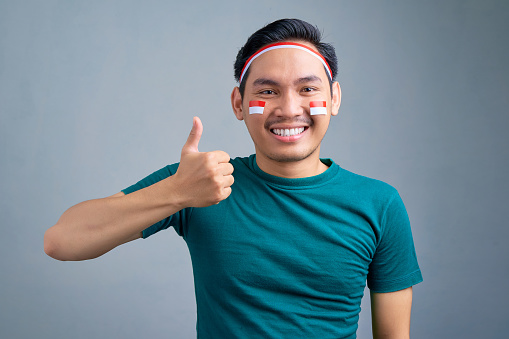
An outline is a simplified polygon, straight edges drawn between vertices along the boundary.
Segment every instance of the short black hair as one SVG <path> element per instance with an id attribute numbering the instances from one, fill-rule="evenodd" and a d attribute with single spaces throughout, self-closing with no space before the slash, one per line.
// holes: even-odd
<path id="1" fill-rule="evenodd" d="M 281 19 L 268 24 L 251 35 L 245 44 L 238 52 L 234 65 L 234 78 L 239 83 L 242 70 L 247 60 L 262 47 L 274 43 L 291 40 L 301 40 L 312 44 L 326 60 L 332 72 L 332 79 L 329 79 L 332 88 L 332 83 L 336 77 L 338 68 L 338 63 L 334 47 L 330 44 L 321 42 L 322 34 L 318 28 L 300 19 Z M 246 79 L 248 78 L 249 68 L 245 74 L 242 81 L 239 85 L 241 96 L 243 96 Z"/>

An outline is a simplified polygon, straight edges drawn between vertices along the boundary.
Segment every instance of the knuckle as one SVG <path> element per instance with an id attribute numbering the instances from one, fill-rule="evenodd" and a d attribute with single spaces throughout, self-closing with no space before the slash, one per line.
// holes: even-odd
<path id="1" fill-rule="evenodd" d="M 213 152 L 217 157 L 217 158 L 222 160 L 224 162 L 229 161 L 230 157 L 226 152 L 219 150 Z"/>
<path id="2" fill-rule="evenodd" d="M 221 184 L 216 178 L 212 178 L 210 182 L 209 183 L 209 189 L 213 197 L 217 195 L 217 193 L 221 188 Z"/>
<path id="3" fill-rule="evenodd" d="M 231 187 L 227 187 L 224 191 L 224 198 L 222 199 L 226 199 L 229 196 L 231 195 L 232 191 Z"/>
<path id="4" fill-rule="evenodd" d="M 205 169 L 207 177 L 211 178 L 213 181 L 216 175 L 216 171 L 215 168 L 211 167 L 208 167 Z"/>
<path id="5" fill-rule="evenodd" d="M 203 157 L 203 160 L 206 165 L 210 165 L 210 164 L 214 163 L 214 157 L 215 159 L 214 155 L 209 152 L 210 153 L 205 153 Z"/>
<path id="6" fill-rule="evenodd" d="M 216 204 L 223 200 L 223 199 L 219 194 L 215 196 L 214 195 L 213 202 Z"/>
<path id="7" fill-rule="evenodd" d="M 216 190 L 216 191 L 220 191 L 223 187 L 223 184 L 221 180 L 217 179 L 214 182 L 214 186 Z"/>

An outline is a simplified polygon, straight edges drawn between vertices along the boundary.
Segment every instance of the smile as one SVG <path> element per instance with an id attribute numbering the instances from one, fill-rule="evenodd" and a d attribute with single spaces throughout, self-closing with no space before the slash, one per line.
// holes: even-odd
<path id="1" fill-rule="evenodd" d="M 276 135 L 285 137 L 298 135 L 304 132 L 305 128 L 303 127 L 299 127 L 301 128 L 282 129 L 272 129 L 271 132 Z"/>

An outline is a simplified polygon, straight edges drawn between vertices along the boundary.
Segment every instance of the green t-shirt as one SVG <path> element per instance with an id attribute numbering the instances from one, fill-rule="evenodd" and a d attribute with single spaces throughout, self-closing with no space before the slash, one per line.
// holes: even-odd
<path id="1" fill-rule="evenodd" d="M 186 208 L 144 230 L 143 238 L 172 226 L 188 245 L 193 265 L 197 311 L 197 332 L 199 338 L 298 338 L 355 338 L 361 301 L 366 283 L 372 292 L 389 292 L 403 289 L 423 281 L 417 261 L 408 217 L 402 201 L 396 190 L 383 182 L 357 175 L 343 169 L 329 159 L 321 160 L 330 167 L 322 174 L 307 178 L 291 179 L 272 176 L 262 171 L 256 164 L 256 156 L 246 158 L 232 159 L 235 182 L 230 196 L 219 204 L 204 208 Z M 163 168 L 123 191 L 127 194 L 151 185 L 175 173 L 179 164 L 174 164 Z"/>

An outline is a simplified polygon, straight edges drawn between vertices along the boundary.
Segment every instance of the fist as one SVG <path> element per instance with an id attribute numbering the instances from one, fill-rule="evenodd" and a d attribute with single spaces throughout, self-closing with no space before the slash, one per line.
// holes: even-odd
<path id="1" fill-rule="evenodd" d="M 180 163 L 177 171 L 173 177 L 177 180 L 180 193 L 184 206 L 189 207 L 204 207 L 216 204 L 225 199 L 231 194 L 231 186 L 234 181 L 233 174 L 233 166 L 229 163 L 230 159 L 229 155 L 225 152 L 221 151 L 207 152 L 199 152 L 198 146 L 203 130 L 203 126 L 199 117 L 193 118 L 193 126 L 188 138 L 182 149 Z"/>

